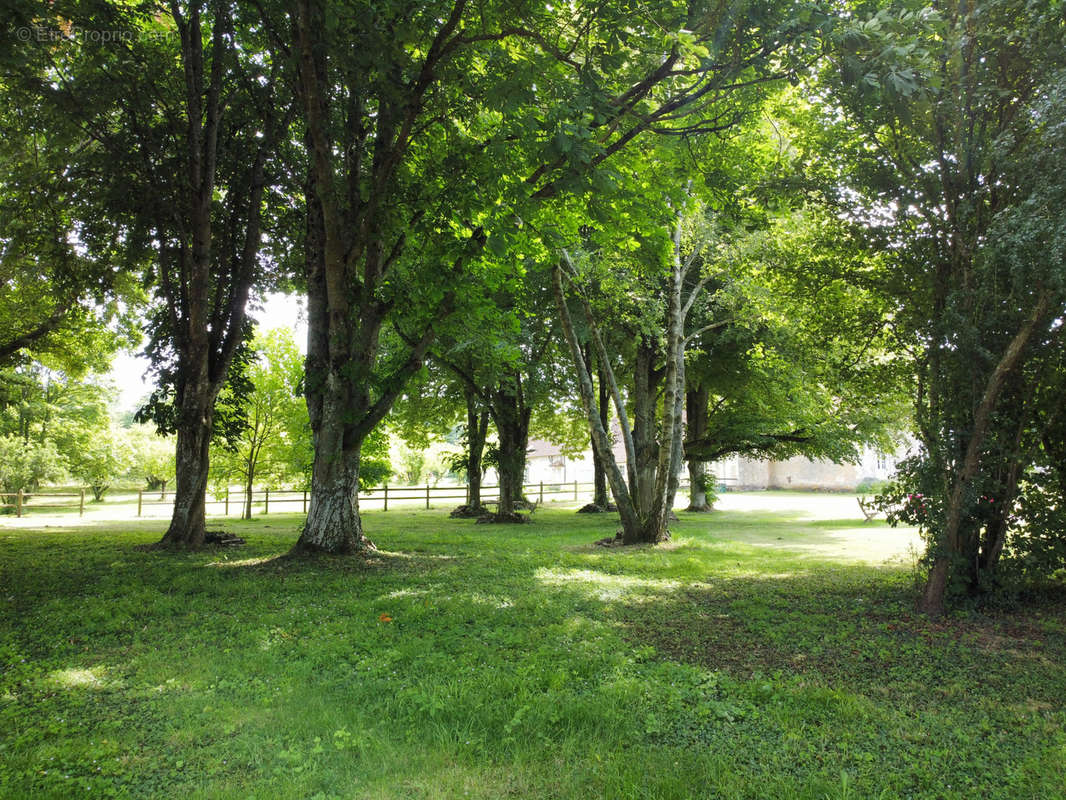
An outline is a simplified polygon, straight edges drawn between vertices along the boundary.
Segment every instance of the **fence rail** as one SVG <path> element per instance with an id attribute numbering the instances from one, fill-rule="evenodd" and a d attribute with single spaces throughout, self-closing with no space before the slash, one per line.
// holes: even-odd
<path id="1" fill-rule="evenodd" d="M 364 508 L 378 508 L 387 512 L 390 507 L 419 505 L 429 510 L 435 501 L 466 501 L 468 487 L 461 485 L 390 486 L 386 484 L 357 492 L 360 504 Z M 21 517 L 28 511 L 38 512 L 47 509 L 78 509 L 79 516 L 84 516 L 86 488 L 73 492 L 34 492 L 0 493 L 0 509 L 14 509 L 17 517 Z M 273 507 L 277 511 L 307 512 L 310 496 L 309 490 L 266 488 L 252 492 L 251 505 L 254 513 L 268 515 Z M 594 482 L 550 482 L 540 481 L 523 484 L 523 493 L 529 498 L 543 504 L 546 499 L 577 502 L 584 497 L 591 497 L 594 491 Z M 229 516 L 233 513 L 242 514 L 249 502 L 245 490 L 233 491 L 227 490 L 222 493 L 209 493 L 206 500 L 206 510 L 209 516 Z M 136 516 L 141 517 L 149 507 L 173 506 L 174 491 L 141 489 L 136 492 Z M 490 505 L 499 501 L 499 485 L 483 485 L 481 489 L 481 503 Z M 40 502 L 40 498 L 76 498 L 77 502 Z M 688 480 L 682 479 L 678 491 L 688 491 Z M 112 505 L 133 505 L 131 493 L 130 500 Z M 731 481 L 719 480 L 724 486 Z"/>
<path id="2" fill-rule="evenodd" d="M 466 501 L 468 489 L 463 485 L 391 486 L 387 484 L 357 492 L 361 506 L 379 507 L 387 512 L 391 503 L 394 507 L 399 504 L 410 505 L 416 502 L 428 509 L 438 500 L 451 500 Z M 590 494 L 595 486 L 592 482 L 573 481 L 565 483 L 539 482 L 523 484 L 523 491 L 526 495 L 536 497 L 540 503 L 546 499 L 564 497 L 576 502 L 585 494 Z M 268 514 L 272 507 L 298 505 L 301 512 L 306 513 L 310 495 L 308 490 L 278 489 L 253 490 L 251 506 L 263 508 L 261 513 Z M 220 494 L 209 493 L 206 503 L 208 513 L 225 516 L 231 515 L 231 507 L 240 513 L 248 503 L 247 492 L 240 490 Z M 146 507 L 172 505 L 175 492 L 169 491 L 139 490 L 137 494 L 137 515 L 142 516 Z M 484 485 L 481 491 L 481 503 L 494 503 L 499 501 L 499 485 Z"/>
<path id="3" fill-rule="evenodd" d="M 27 492 L 20 490 L 13 493 L 6 493 L 0 492 L 0 499 L 6 500 L 0 503 L 0 509 L 15 508 L 16 516 L 21 517 L 30 499 L 47 498 L 78 498 L 78 503 L 34 502 L 32 508 L 36 510 L 44 508 L 77 508 L 80 516 L 84 516 L 85 504 L 85 489 L 81 489 L 77 492 L 59 492 L 41 491 Z M 14 498 L 14 502 L 5 502 L 8 498 Z"/>

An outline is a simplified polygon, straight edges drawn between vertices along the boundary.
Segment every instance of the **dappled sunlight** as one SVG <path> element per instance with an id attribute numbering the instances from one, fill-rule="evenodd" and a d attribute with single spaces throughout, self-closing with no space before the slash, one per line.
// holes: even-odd
<path id="1" fill-rule="evenodd" d="M 428 559 L 442 561 L 455 561 L 458 557 L 454 555 L 437 553 L 417 552 L 393 551 L 378 549 L 374 554 L 382 557 L 406 560 L 415 560 Z"/>
<path id="2" fill-rule="evenodd" d="M 149 694 L 155 694 L 157 695 L 172 692 L 182 692 L 189 691 L 191 688 L 189 684 L 185 682 L 181 682 L 176 678 L 169 678 L 162 683 L 145 688 L 145 692 Z"/>
<path id="3" fill-rule="evenodd" d="M 916 529 L 908 527 L 891 528 L 882 523 L 868 523 L 852 518 L 803 519 L 794 512 L 732 511 L 717 517 L 712 539 L 693 538 L 689 543 L 696 547 L 709 548 L 738 543 L 754 549 L 786 550 L 798 554 L 852 563 L 881 564 L 913 564 L 917 555 L 924 551 L 924 544 Z"/>
<path id="4" fill-rule="evenodd" d="M 419 589 L 405 588 L 386 593 L 378 599 L 398 599 L 427 596 L 429 590 Z"/>
<path id="5" fill-rule="evenodd" d="M 240 559 L 233 559 L 225 558 L 218 560 L 209 562 L 204 566 L 219 568 L 229 568 L 259 566 L 278 560 L 278 556 L 271 555 L 269 556 L 255 557 Z"/>
<path id="6" fill-rule="evenodd" d="M 668 592 L 675 592 L 682 584 L 676 580 L 640 578 L 627 575 L 611 574 L 585 569 L 540 568 L 536 572 L 534 577 L 544 585 L 554 587 L 583 588 L 591 595 L 602 601 L 609 601 L 624 598 L 635 600 L 647 595 Z"/>
<path id="7" fill-rule="evenodd" d="M 861 527 L 849 528 L 830 528 L 814 527 L 810 534 L 805 530 L 797 531 L 795 537 L 789 536 L 773 541 L 749 541 L 751 545 L 757 547 L 782 547 L 808 554 L 853 563 L 881 564 L 890 563 L 913 563 L 914 555 L 925 547 L 915 529 L 865 528 Z"/>
<path id="8" fill-rule="evenodd" d="M 489 606 L 498 609 L 503 609 L 512 608 L 514 605 L 514 601 L 507 597 L 496 595 L 488 595 L 479 593 L 475 593 L 470 595 L 465 599 L 472 603 L 480 605 Z"/>
<path id="9" fill-rule="evenodd" d="M 90 668 L 70 668 L 52 671 L 48 676 L 49 682 L 63 689 L 102 689 L 109 685 L 105 667 L 98 666 Z"/>

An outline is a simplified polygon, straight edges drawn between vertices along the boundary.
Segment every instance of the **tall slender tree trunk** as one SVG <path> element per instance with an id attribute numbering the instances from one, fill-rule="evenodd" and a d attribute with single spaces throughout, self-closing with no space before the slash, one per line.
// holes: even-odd
<path id="1" fill-rule="evenodd" d="M 253 500 L 254 472 L 254 467 L 248 463 L 246 472 L 245 493 L 244 512 L 242 516 L 246 520 L 252 520 Z"/>
<path id="2" fill-rule="evenodd" d="M 605 465 L 596 447 L 595 435 L 590 434 L 593 470 L 593 499 L 591 504 L 582 507 L 581 513 L 598 512 L 607 512 L 610 508 L 610 499 Z M 597 405 L 601 427 L 608 431 L 610 398 L 607 379 L 594 354 L 590 342 L 583 346 L 582 352 L 591 374 L 593 370 L 593 364 L 596 364 L 595 371 L 597 378 Z"/>
<path id="3" fill-rule="evenodd" d="M 479 407 L 476 398 L 472 392 L 467 392 L 467 437 L 468 449 L 466 470 L 467 488 L 467 498 L 466 502 L 469 512 L 476 513 L 482 509 L 481 492 L 484 450 L 487 437 L 488 411 Z"/>
<path id="4" fill-rule="evenodd" d="M 626 486 L 612 452 L 609 439 L 596 407 L 596 399 L 587 362 L 575 333 L 563 289 L 563 270 L 560 264 L 553 271 L 553 287 L 561 324 L 577 371 L 581 398 L 595 446 L 605 465 L 621 518 L 623 544 L 655 544 L 669 539 L 668 520 L 677 488 L 682 455 L 682 434 L 684 399 L 684 321 L 694 293 L 686 304 L 682 302 L 682 285 L 688 265 L 682 267 L 680 253 L 682 216 L 679 211 L 673 236 L 674 252 L 666 287 L 667 303 L 665 369 L 655 367 L 656 344 L 643 336 L 638 342 L 634 371 L 633 403 L 634 425 L 630 432 L 624 405 L 589 303 L 582 298 L 586 319 L 593 343 L 608 380 L 626 447 L 629 481 Z M 658 388 L 663 385 L 662 414 L 658 414 Z M 562 254 L 573 270 L 569 254 L 564 250 Z"/>
<path id="5" fill-rule="evenodd" d="M 562 267 L 558 265 L 553 269 L 553 288 L 562 328 L 577 371 L 579 394 L 589 427 L 595 450 L 604 466 L 618 509 L 624 531 L 639 529 L 640 523 L 626 480 L 613 454 L 609 435 L 601 420 L 590 373 L 574 329 L 565 298 Z M 586 308 L 586 315 L 600 358 L 600 363 L 608 381 L 625 444 L 627 454 L 632 454 L 634 447 L 617 382 L 606 358 L 602 341 L 598 339 L 590 311 Z"/>
<path id="6" fill-rule="evenodd" d="M 686 392 L 686 440 L 697 441 L 706 437 L 709 396 L 709 390 L 701 385 Z M 705 482 L 707 473 L 706 463 L 696 458 L 687 460 L 690 485 L 690 502 L 686 512 L 709 512 L 713 509 L 708 502 Z"/>
<path id="7" fill-rule="evenodd" d="M 648 339 L 642 337 L 637 346 L 634 369 L 633 400 L 633 437 L 637 461 L 635 465 L 636 484 L 630 488 L 641 516 L 648 513 L 654 505 L 657 473 L 659 463 L 660 445 L 658 438 L 658 393 L 663 373 L 655 368 L 656 348 Z"/>
<path id="8" fill-rule="evenodd" d="M 603 460 L 595 449 L 595 438 L 589 437 L 592 443 L 594 488 L 593 504 L 606 511 L 610 508 L 610 500 L 605 466 Z M 610 403 L 607 379 L 602 367 L 597 365 L 598 403 L 598 407 L 600 422 L 604 430 L 609 430 L 609 407 Z"/>

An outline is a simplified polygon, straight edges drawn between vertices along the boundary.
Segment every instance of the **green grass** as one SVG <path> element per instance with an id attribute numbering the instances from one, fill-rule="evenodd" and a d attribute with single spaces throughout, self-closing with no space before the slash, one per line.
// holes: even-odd
<path id="1" fill-rule="evenodd" d="M 371 560 L 278 561 L 297 536 L 298 517 L 279 515 L 248 523 L 224 521 L 249 544 L 240 549 L 176 556 L 134 549 L 161 536 L 162 520 L 0 531 L 0 797 L 374 798 L 1052 798 L 1066 796 L 1066 602 L 1054 597 L 1001 616 L 967 616 L 934 623 L 912 615 L 913 573 L 905 563 L 881 567 L 849 556 L 848 537 L 899 536 L 879 523 L 803 520 L 798 514 L 726 513 L 682 519 L 667 547 L 622 551 L 588 545 L 614 531 L 614 521 L 543 508 L 532 525 L 506 528 L 449 520 L 440 512 L 368 512 L 365 524 L 382 551 Z"/>

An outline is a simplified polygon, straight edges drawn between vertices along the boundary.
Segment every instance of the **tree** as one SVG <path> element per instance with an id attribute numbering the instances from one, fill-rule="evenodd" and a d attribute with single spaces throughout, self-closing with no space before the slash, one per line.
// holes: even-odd
<path id="1" fill-rule="evenodd" d="M 19 365 L 34 358 L 74 376 L 106 368 L 108 356 L 120 347 L 137 343 L 135 311 L 144 298 L 136 276 L 139 267 L 93 220 L 104 214 L 98 197 L 85 190 L 92 180 L 78 160 L 86 145 L 84 132 L 67 110 L 45 99 L 40 88 L 51 78 L 50 54 L 35 44 L 17 40 L 14 31 L 38 29 L 40 4 L 14 2 L 12 25 L 3 32 L 3 76 L 0 80 L 0 125 L 6 133 L 0 142 L 0 303 L 0 367 Z"/>
<path id="2" fill-rule="evenodd" d="M 716 278 L 715 302 L 703 309 L 694 326 L 711 325 L 694 340 L 687 355 L 689 381 L 686 452 L 690 460 L 715 461 L 736 454 L 782 460 L 797 455 L 840 462 L 857 460 L 864 445 L 890 449 L 907 426 L 905 363 L 894 354 L 889 305 L 883 295 L 864 286 L 862 277 L 877 265 L 845 223 L 815 207 L 804 207 L 769 218 L 753 232 L 742 228 L 719 240 L 705 266 Z"/>
<path id="3" fill-rule="evenodd" d="M 31 363 L 0 374 L 0 390 L 4 399 L 0 403 L 0 431 L 18 436 L 27 444 L 53 442 L 66 464 L 75 465 L 87 451 L 94 440 L 108 437 L 110 429 L 109 406 L 114 397 L 114 389 L 96 376 L 76 378 L 59 371 L 50 369 L 37 362 Z"/>
<path id="4" fill-rule="evenodd" d="M 1046 102 L 1057 89 L 1065 52 L 1060 9 L 1006 0 L 943 3 L 935 10 L 892 4 L 861 16 L 841 36 L 829 82 L 841 113 L 830 126 L 850 171 L 840 189 L 874 242 L 882 243 L 889 258 L 885 284 L 898 300 L 894 325 L 912 354 L 916 377 L 915 416 L 923 453 L 905 474 L 911 491 L 929 499 L 922 527 L 929 541 L 928 576 L 920 603 L 923 612 L 943 614 L 951 589 L 977 596 L 993 584 L 1006 526 L 991 522 L 983 504 L 997 486 L 1013 499 L 1029 451 L 1027 432 L 1040 425 L 1028 401 L 1041 386 L 1018 383 L 1043 373 L 1032 366 L 1059 338 L 1064 304 L 1060 220 L 1044 203 L 1061 193 L 1058 168 L 1043 180 L 1032 168 L 1058 144 L 1053 106 Z"/>
<path id="5" fill-rule="evenodd" d="M 266 200 L 272 182 L 271 161 L 285 125 L 285 99 L 276 92 L 279 66 L 263 53 L 258 13 L 228 2 L 171 3 L 167 13 L 148 7 L 72 3 L 62 9 L 38 6 L 38 24 L 62 28 L 87 23 L 123 32 L 116 42 L 48 41 L 37 47 L 51 79 L 38 82 L 39 96 L 75 119 L 85 144 L 77 158 L 96 183 L 87 189 L 103 213 L 78 220 L 88 230 L 101 229 L 86 246 L 92 259 L 105 247 L 125 251 L 130 261 L 150 260 L 149 279 L 157 291 L 148 349 L 161 385 L 145 417 L 176 433 L 176 496 L 171 524 L 159 545 L 183 549 L 200 547 L 205 535 L 205 496 L 216 401 L 240 345 L 248 333 L 245 307 L 250 292 L 271 265 L 262 257 L 264 236 L 270 232 Z"/>
<path id="6" fill-rule="evenodd" d="M 645 132 L 716 129 L 718 107 L 708 113 L 706 103 L 715 91 L 749 77 L 752 63 L 766 64 L 784 42 L 804 38 L 807 30 L 783 8 L 743 7 L 716 14 L 666 3 L 645 7 L 636 26 L 628 5 L 610 3 L 578 10 L 542 5 L 469 5 L 463 0 L 422 4 L 416 11 L 403 4 L 337 7 L 322 0 L 301 0 L 295 14 L 295 47 L 299 60 L 299 92 L 309 151 L 307 276 L 311 330 L 307 384 L 316 454 L 311 511 L 297 548 L 347 553 L 365 547 L 355 495 L 361 444 L 385 415 L 427 352 L 442 320 L 450 315 L 485 245 L 502 255 L 512 239 L 532 235 L 519 224 L 539 204 L 582 187 L 616 155 Z M 383 362 L 379 345 L 381 332 L 399 314 L 412 347 Z M 491 273 L 483 271 L 478 280 L 492 283 Z"/>
<path id="7" fill-rule="evenodd" d="M 294 460 L 289 453 L 292 444 L 288 432 L 307 428 L 307 410 L 302 398 L 303 359 L 288 329 L 273 329 L 264 332 L 257 332 L 250 343 L 253 356 L 244 374 L 252 387 L 241 399 L 243 415 L 247 422 L 231 440 L 220 444 L 212 459 L 217 463 L 216 471 L 228 480 L 232 476 L 238 477 L 244 487 L 245 495 L 243 518 L 252 519 L 252 494 L 257 475 L 264 469 L 280 476 Z"/>
<path id="8" fill-rule="evenodd" d="M 23 452 L 5 454 L 11 462 L 6 473 L 9 485 L 26 490 L 35 489 L 44 481 L 57 480 L 66 473 L 91 484 L 96 499 L 100 500 L 113 479 L 119 477 L 127 467 L 127 450 L 121 436 L 114 430 L 108 412 L 115 391 L 96 376 L 76 378 L 36 362 L 31 362 L 0 374 L 0 435 L 8 437 L 9 445 L 19 442 Z"/>
<path id="9" fill-rule="evenodd" d="M 7 434 L 0 437 L 0 487 L 5 494 L 11 495 L 21 492 L 34 492 L 43 483 L 60 479 L 65 471 L 65 462 L 52 441 L 27 442 L 15 435 Z M 4 502 L 9 504 L 13 498 L 7 497 Z"/>
<path id="10" fill-rule="evenodd" d="M 147 489 L 160 491 L 161 496 L 165 494 L 167 484 L 173 480 L 175 469 L 175 451 L 173 440 L 160 436 L 152 426 L 144 424 L 134 424 L 125 429 L 125 437 L 131 449 L 131 464 L 126 477 L 144 482 Z"/>
<path id="11" fill-rule="evenodd" d="M 462 337 L 441 338 L 431 350 L 431 357 L 443 365 L 457 377 L 463 389 L 467 410 L 467 431 L 475 425 L 483 450 L 486 429 L 477 418 L 478 406 L 484 407 L 497 432 L 496 466 L 499 479 L 499 504 L 491 520 L 499 522 L 524 522 L 527 518 L 516 513 L 516 507 L 525 500 L 523 492 L 529 436 L 536 409 L 551 409 L 555 418 L 568 386 L 556 368 L 556 335 L 544 271 L 530 268 L 511 286 L 479 302 L 491 312 L 484 313 L 485 325 L 464 331 Z M 559 425 L 544 425 L 557 431 Z"/>
<path id="12" fill-rule="evenodd" d="M 631 384 L 632 425 L 596 316 L 587 297 L 581 300 L 584 319 L 610 388 L 627 456 L 625 477 L 617 463 L 594 395 L 591 372 L 584 358 L 567 303 L 562 262 L 553 271 L 556 304 L 567 343 L 578 375 L 581 401 L 597 453 L 604 464 L 622 523 L 622 544 L 657 543 L 668 539 L 667 523 L 677 485 L 682 453 L 682 407 L 684 396 L 684 358 L 686 317 L 704 285 L 702 279 L 686 292 L 682 289 L 696 260 L 694 251 L 688 258 L 682 258 L 682 233 L 685 203 L 690 199 L 687 192 L 672 203 L 676 208 L 667 267 L 657 271 L 653 251 L 652 278 L 659 272 L 662 303 L 648 303 L 655 311 L 638 315 L 646 322 L 657 316 L 660 336 L 654 336 L 649 326 L 637 334 Z M 566 250 L 562 253 L 572 284 L 579 278 L 577 266 Z M 660 346 L 664 364 L 660 367 L 656 362 Z"/>
<path id="13" fill-rule="evenodd" d="M 73 476 L 88 483 L 92 491 L 95 502 L 101 502 L 115 480 L 128 472 L 133 465 L 133 451 L 120 429 L 111 426 L 107 429 L 96 432 L 90 439 L 86 448 L 70 458 L 70 470 Z"/>
<path id="14" fill-rule="evenodd" d="M 452 517 L 479 517 L 485 513 L 481 498 L 481 484 L 485 469 L 484 458 L 488 433 L 489 415 L 476 393 L 436 359 L 430 359 L 413 379 L 390 413 L 389 422 L 390 430 L 400 437 L 406 445 L 416 451 L 427 449 L 433 440 L 442 438 L 451 444 L 460 444 L 462 451 L 449 457 L 447 463 L 450 472 L 461 472 L 466 477 L 467 501 L 452 511 Z M 466 369 L 473 372 L 473 361 L 468 361 Z"/>

